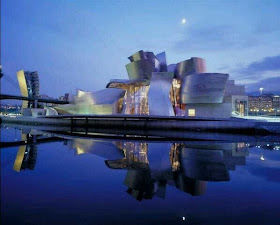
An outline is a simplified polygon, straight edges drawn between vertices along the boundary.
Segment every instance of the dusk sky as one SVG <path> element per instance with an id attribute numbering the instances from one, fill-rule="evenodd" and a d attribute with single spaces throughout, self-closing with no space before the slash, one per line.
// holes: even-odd
<path id="1" fill-rule="evenodd" d="M 162 0 L 158 1 L 102 0 L 95 1 L 45 0 L 1 0 L 1 58 L 4 75 L 11 77 L 17 82 L 16 72 L 21 69 L 33 71 L 38 71 L 40 79 L 40 93 L 54 97 L 58 97 L 67 92 L 75 94 L 77 88 L 87 91 L 96 91 L 104 88 L 110 79 L 128 79 L 125 66 L 129 61 L 127 57 L 139 50 L 152 51 L 156 54 L 165 50 L 168 64 L 180 62 L 191 57 L 200 57 L 206 60 L 208 72 L 230 73 L 230 79 L 235 79 L 237 83 L 246 85 L 248 91 L 257 91 L 262 85 L 265 91 L 280 91 L 280 1 L 243 1 L 199 1 L 168 1 Z M 13 94 L 21 93 L 3 77 L 2 82 L 2 93 Z M 186 23 L 181 23 L 184 18 Z"/>

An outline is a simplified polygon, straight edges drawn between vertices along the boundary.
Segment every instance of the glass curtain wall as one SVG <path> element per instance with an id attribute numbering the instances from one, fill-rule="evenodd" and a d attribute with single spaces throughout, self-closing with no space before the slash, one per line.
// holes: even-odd
<path id="1" fill-rule="evenodd" d="M 131 86 L 128 86 L 126 94 L 124 98 L 124 111 L 123 109 L 124 114 L 135 115 L 147 115 L 149 114 L 148 99 L 148 94 L 149 86 L 135 86 L 129 85 Z"/>

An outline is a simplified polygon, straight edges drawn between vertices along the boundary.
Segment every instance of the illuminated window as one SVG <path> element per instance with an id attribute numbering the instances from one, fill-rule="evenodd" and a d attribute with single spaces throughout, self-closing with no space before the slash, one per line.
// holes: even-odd
<path id="1" fill-rule="evenodd" d="M 188 109 L 188 116 L 195 116 L 195 109 Z"/>

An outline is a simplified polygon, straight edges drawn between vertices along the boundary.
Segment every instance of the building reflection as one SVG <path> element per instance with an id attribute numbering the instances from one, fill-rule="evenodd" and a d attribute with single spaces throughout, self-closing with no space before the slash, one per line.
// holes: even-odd
<path id="1" fill-rule="evenodd" d="M 127 142 L 116 144 L 123 148 L 125 158 L 114 160 L 106 160 L 106 165 L 112 169 L 127 169 L 127 174 L 123 183 L 128 187 L 127 192 L 139 201 L 145 199 L 152 199 L 154 195 L 164 199 L 166 190 L 167 185 L 173 186 L 182 191 L 194 196 L 199 196 L 206 193 L 207 185 L 208 181 L 230 181 L 229 170 L 234 170 L 237 165 L 245 165 L 248 154 L 248 146 L 244 143 L 205 144 L 175 143 L 140 143 Z"/>
<path id="2" fill-rule="evenodd" d="M 111 169 L 118 169 L 127 170 L 124 183 L 127 187 L 126 192 L 138 200 L 151 199 L 155 196 L 165 199 L 167 185 L 172 186 L 184 192 L 193 196 L 199 196 L 207 193 L 207 182 L 225 182 L 230 180 L 229 170 L 235 170 L 237 166 L 246 165 L 246 158 L 249 154 L 249 148 L 259 146 L 241 142 L 237 143 L 195 142 L 184 142 L 180 143 L 158 142 L 120 141 L 107 142 L 90 139 L 78 139 L 67 139 L 63 142 L 72 150 L 75 149 L 75 155 L 88 154 L 96 155 L 105 159 L 106 166 Z M 34 170 L 37 156 L 37 144 L 43 139 L 40 135 L 22 134 L 22 140 L 25 144 L 19 146 L 18 152 L 14 164 L 13 169 L 18 172 L 25 169 Z M 279 147 L 279 143 L 269 144 L 264 143 L 261 148 L 273 150 Z"/>
<path id="3" fill-rule="evenodd" d="M 26 134 L 22 133 L 21 138 L 21 140 L 25 142 L 27 144 L 19 146 L 15 161 L 13 167 L 14 170 L 18 172 L 25 169 L 34 170 L 36 162 L 37 156 L 37 146 L 36 141 L 37 137 L 36 135 Z"/>

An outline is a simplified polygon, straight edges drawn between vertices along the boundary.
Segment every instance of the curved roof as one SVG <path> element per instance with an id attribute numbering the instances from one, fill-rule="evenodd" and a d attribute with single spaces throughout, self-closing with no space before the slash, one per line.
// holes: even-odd
<path id="1" fill-rule="evenodd" d="M 182 83 L 180 93 L 180 97 L 179 101 L 184 104 L 197 103 L 222 103 L 223 101 L 226 86 L 229 76 L 228 74 L 214 73 L 202 73 L 198 74 L 194 74 L 186 76 L 182 78 Z"/>
<path id="2" fill-rule="evenodd" d="M 176 78 L 180 78 L 186 75 L 197 73 L 205 73 L 206 71 L 206 64 L 204 59 L 196 57 L 192 57 L 192 58 L 181 62 L 177 64 L 174 71 L 175 75 Z"/>
<path id="3" fill-rule="evenodd" d="M 126 69 L 129 77 L 131 79 L 146 79 L 150 80 L 152 72 L 155 72 L 155 59 L 146 59 L 144 60 L 134 61 L 126 65 Z"/>

